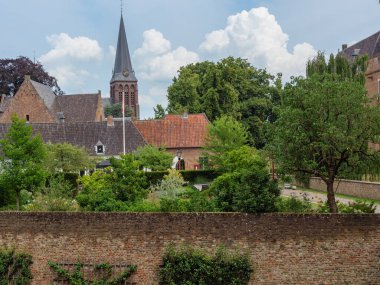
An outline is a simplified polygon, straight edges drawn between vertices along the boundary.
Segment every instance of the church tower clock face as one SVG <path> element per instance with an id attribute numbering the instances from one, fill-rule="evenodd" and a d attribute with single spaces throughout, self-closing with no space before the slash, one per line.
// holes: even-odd
<path id="1" fill-rule="evenodd" d="M 123 71 L 123 75 L 126 77 L 128 77 L 129 73 L 129 71 L 130 70 L 126 69 Z"/>

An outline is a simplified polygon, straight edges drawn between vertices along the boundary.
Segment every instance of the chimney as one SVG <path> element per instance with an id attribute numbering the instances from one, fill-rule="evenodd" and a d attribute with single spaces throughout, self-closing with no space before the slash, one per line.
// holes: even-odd
<path id="1" fill-rule="evenodd" d="M 342 50 L 343 52 L 346 48 L 347 50 L 348 45 L 346 44 L 342 44 Z"/>
<path id="2" fill-rule="evenodd" d="M 30 79 L 30 75 L 25 75 L 24 78 L 25 81 L 30 81 L 31 77 Z"/>
<path id="3" fill-rule="evenodd" d="M 114 125 L 113 116 L 111 115 L 110 114 L 107 118 L 107 127 L 113 127 Z"/>

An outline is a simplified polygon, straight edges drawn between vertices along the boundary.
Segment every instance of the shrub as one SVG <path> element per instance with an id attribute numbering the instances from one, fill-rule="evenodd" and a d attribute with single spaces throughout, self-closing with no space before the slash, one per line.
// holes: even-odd
<path id="1" fill-rule="evenodd" d="M 184 190 L 183 186 L 185 183 L 185 181 L 179 171 L 178 171 L 174 169 L 168 169 L 168 174 L 163 177 L 162 181 L 155 186 L 151 186 L 151 191 L 157 192 L 159 196 L 160 197 L 164 197 L 175 198 L 179 195 L 184 192 Z"/>
<path id="2" fill-rule="evenodd" d="M 239 253 L 228 253 L 224 248 L 219 248 L 214 256 L 209 256 L 202 250 L 189 247 L 176 250 L 172 247 L 168 247 L 163 257 L 163 261 L 159 271 L 159 284 L 166 285 L 196 285 L 200 284 L 209 285 L 221 285 L 228 284 L 241 285 L 248 284 L 251 275 L 253 271 L 248 255 Z"/>
<path id="3" fill-rule="evenodd" d="M 337 204 L 339 213 L 375 213 L 376 207 L 373 202 L 369 202 L 361 201 L 350 202 L 349 204 L 345 204 L 338 201 Z M 329 208 L 326 202 L 325 203 L 321 203 L 318 208 L 317 211 L 321 213 L 330 213 Z"/>
<path id="4" fill-rule="evenodd" d="M 30 267 L 32 263 L 32 259 L 31 255 L 24 253 L 17 253 L 13 250 L 0 250 L 0 285 L 26 285 L 30 284 L 31 280 L 33 277 L 30 270 Z"/>
<path id="5" fill-rule="evenodd" d="M 178 172 L 180 172 L 184 180 L 189 182 L 191 184 L 207 181 L 211 181 L 213 180 L 221 174 L 214 170 L 182 170 Z M 151 185 L 154 185 L 158 183 L 162 180 L 164 176 L 168 174 L 168 171 L 154 171 L 150 172 L 144 172 L 145 176 Z"/>
<path id="6" fill-rule="evenodd" d="M 289 197 L 279 197 L 276 203 L 277 210 L 280 212 L 296 213 L 300 213 L 311 212 L 312 210 L 312 204 L 310 200 L 308 199 L 306 195 L 304 195 L 301 200 L 293 196 L 288 198 Z"/>

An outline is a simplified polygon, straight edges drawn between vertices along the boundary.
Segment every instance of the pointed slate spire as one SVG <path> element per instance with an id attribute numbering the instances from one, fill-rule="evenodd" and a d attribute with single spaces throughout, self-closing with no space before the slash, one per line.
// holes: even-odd
<path id="1" fill-rule="evenodd" d="M 138 81 L 134 74 L 131 61 L 128 45 L 125 29 L 124 25 L 123 16 L 121 15 L 117 47 L 115 62 L 112 79 L 111 78 L 111 83 L 117 81 Z"/>

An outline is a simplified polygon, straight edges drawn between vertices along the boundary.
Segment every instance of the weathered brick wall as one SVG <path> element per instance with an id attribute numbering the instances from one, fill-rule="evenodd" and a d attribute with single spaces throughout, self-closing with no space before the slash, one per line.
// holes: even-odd
<path id="1" fill-rule="evenodd" d="M 205 151 L 201 148 L 200 147 L 196 148 L 181 148 L 182 154 L 182 156 L 185 161 L 185 169 L 188 170 L 194 170 L 196 165 L 199 165 L 199 157 L 202 156 L 202 152 L 204 152 Z M 177 152 L 177 148 L 173 149 L 167 149 L 167 151 L 173 154 L 173 159 Z"/>
<path id="2" fill-rule="evenodd" d="M 346 180 L 342 179 L 334 182 L 334 189 L 336 193 L 354 196 L 357 197 L 371 199 L 375 199 L 380 200 L 380 183 L 373 182 L 350 180 Z M 326 185 L 321 179 L 316 177 L 310 178 L 310 183 L 309 188 L 318 190 L 326 191 Z"/>
<path id="3" fill-rule="evenodd" d="M 157 269 L 166 246 L 171 243 L 178 245 L 187 244 L 203 248 L 207 251 L 213 251 L 217 245 L 224 245 L 229 248 L 238 248 L 249 253 L 255 270 L 250 284 L 380 284 L 380 215 L 285 215 L 271 214 L 255 215 L 227 213 L 176 213 L 20 213 L 0 212 L 0 246 L 14 246 L 17 250 L 29 252 L 33 257 L 32 269 L 34 276 L 33 285 L 48 285 L 52 280 L 47 261 L 66 262 L 74 262 L 79 259 L 135 264 L 139 267 L 132 281 L 141 284 L 157 284 Z"/>
<path id="4" fill-rule="evenodd" d="M 47 108 L 45 104 L 33 86 L 29 78 L 22 83 L 17 93 L 12 100 L 9 106 L 5 111 L 0 118 L 0 123 L 11 123 L 11 118 L 13 114 L 17 114 L 20 118 L 25 120 L 27 114 L 29 117 L 29 122 L 41 122 L 48 123 L 55 122 L 55 119 L 52 115 Z"/>

